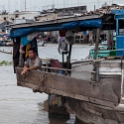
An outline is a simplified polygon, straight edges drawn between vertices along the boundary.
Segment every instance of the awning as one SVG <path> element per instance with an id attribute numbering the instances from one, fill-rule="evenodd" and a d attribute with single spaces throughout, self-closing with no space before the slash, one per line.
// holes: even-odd
<path id="1" fill-rule="evenodd" d="M 24 28 L 16 28 L 11 30 L 10 35 L 12 38 L 16 37 L 20 37 L 25 36 L 33 32 L 40 32 L 53 31 L 66 30 L 78 27 L 83 27 L 88 29 L 88 28 L 92 29 L 90 28 L 101 28 L 102 26 L 102 19 L 100 18 L 98 19 L 94 19 L 79 21 L 68 22 L 64 23 L 54 24 L 50 25 L 52 24 L 47 25 L 37 26 L 31 27 L 31 26 Z"/>

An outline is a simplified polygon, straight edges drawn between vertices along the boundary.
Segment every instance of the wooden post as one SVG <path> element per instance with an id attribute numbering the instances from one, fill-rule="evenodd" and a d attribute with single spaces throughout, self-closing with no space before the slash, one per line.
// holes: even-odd
<path id="1" fill-rule="evenodd" d="M 71 58 L 72 48 L 74 41 L 74 37 L 68 37 L 67 39 L 69 42 L 69 53 L 68 58 L 71 63 Z"/>
<path id="2" fill-rule="evenodd" d="M 100 37 L 100 33 L 101 29 L 97 28 L 99 29 L 96 29 L 96 40 L 94 54 L 94 60 L 96 60 L 97 59 L 98 49 Z M 93 80 L 95 81 L 99 81 L 99 63 L 97 62 L 95 62 L 93 71 L 97 72 L 94 74 L 93 75 Z"/>
<path id="3" fill-rule="evenodd" d="M 101 29 L 97 28 L 99 29 L 96 29 L 96 40 L 95 47 L 94 56 L 94 60 L 98 59 L 97 58 L 98 49 L 100 37 L 100 33 Z"/>
<path id="4" fill-rule="evenodd" d="M 23 55 L 24 54 L 20 53 L 19 62 L 19 67 L 23 67 L 24 66 L 24 62 Z"/>
<path id="5" fill-rule="evenodd" d="M 69 48 L 70 46 L 69 51 L 69 56 L 68 56 L 71 63 L 71 58 L 72 48 L 72 44 L 70 44 Z"/>

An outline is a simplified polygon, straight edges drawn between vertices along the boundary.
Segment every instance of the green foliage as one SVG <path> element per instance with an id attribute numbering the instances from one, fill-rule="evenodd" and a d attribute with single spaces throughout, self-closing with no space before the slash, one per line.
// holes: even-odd
<path id="1" fill-rule="evenodd" d="M 13 64 L 12 60 L 11 62 L 9 62 L 4 60 L 0 62 L 0 66 L 9 66 Z"/>

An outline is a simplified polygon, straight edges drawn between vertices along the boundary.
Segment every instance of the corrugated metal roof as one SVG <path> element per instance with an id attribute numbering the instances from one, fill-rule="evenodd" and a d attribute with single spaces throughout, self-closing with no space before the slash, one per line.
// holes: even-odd
<path id="1" fill-rule="evenodd" d="M 124 10 L 124 6 L 121 6 L 117 5 L 115 6 L 105 6 L 99 9 L 97 9 L 94 11 L 92 11 L 84 13 L 82 14 L 85 15 L 98 14 L 110 14 L 112 10 Z"/>
<path id="2" fill-rule="evenodd" d="M 28 23 L 29 24 L 26 23 L 22 25 L 23 24 L 11 25 L 8 27 L 12 28 L 20 28 L 31 27 L 38 26 L 49 25 L 63 23 L 77 21 L 87 20 L 100 18 L 104 15 L 102 14 L 97 15 L 93 14 L 95 15 L 80 16 L 75 16 L 60 18 L 55 19 L 57 20 L 43 21 L 45 22 L 41 21 L 43 22 Z"/>
<path id="3" fill-rule="evenodd" d="M 79 15 L 75 16 L 76 15 L 70 16 L 65 16 L 57 17 L 57 18 L 53 20 L 49 20 L 40 22 L 36 22 L 27 24 L 28 23 L 21 25 L 22 24 L 14 25 L 10 25 L 11 28 L 22 28 L 29 27 L 38 26 L 49 25 L 63 23 L 75 21 L 85 20 L 92 19 L 101 18 L 105 16 L 106 15 L 111 15 L 115 13 L 112 13 L 112 10 L 124 10 L 124 6 L 119 6 L 115 5 L 117 6 L 105 6 L 99 9 L 97 9 L 94 11 L 93 11 L 82 13 L 82 15 L 78 16 Z"/>

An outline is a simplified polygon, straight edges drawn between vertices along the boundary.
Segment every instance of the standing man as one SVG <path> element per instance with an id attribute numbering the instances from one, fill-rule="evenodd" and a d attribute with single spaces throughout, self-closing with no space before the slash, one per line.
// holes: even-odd
<path id="1" fill-rule="evenodd" d="M 36 57 L 36 53 L 34 49 L 32 48 L 30 48 L 28 52 L 29 52 L 29 57 L 26 62 L 22 72 L 21 75 L 25 74 L 27 71 L 34 70 L 40 70 L 41 68 L 42 63 L 40 58 L 37 56 Z"/>

